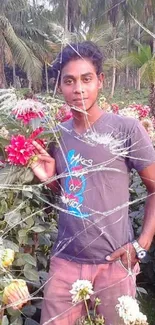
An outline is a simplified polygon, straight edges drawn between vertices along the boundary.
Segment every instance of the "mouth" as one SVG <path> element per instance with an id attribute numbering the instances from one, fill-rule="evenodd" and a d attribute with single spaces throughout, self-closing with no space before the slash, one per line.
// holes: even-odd
<path id="1" fill-rule="evenodd" d="M 81 103 L 85 102 L 88 98 L 77 98 L 72 101 L 75 103 Z"/>

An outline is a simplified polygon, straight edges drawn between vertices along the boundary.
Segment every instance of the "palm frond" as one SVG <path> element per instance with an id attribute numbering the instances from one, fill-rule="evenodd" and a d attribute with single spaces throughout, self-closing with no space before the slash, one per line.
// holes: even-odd
<path id="1" fill-rule="evenodd" d="M 5 40 L 4 43 L 4 52 L 6 65 L 7 64 L 10 66 L 12 66 L 13 62 L 13 58 L 10 48 L 6 42 Z"/>
<path id="2" fill-rule="evenodd" d="M 155 58 L 152 58 L 152 59 L 145 63 L 140 69 L 140 73 L 141 79 L 143 79 L 146 83 L 153 84 L 155 85 Z"/>
<path id="3" fill-rule="evenodd" d="M 35 56 L 33 52 L 24 42 L 24 41 L 17 37 L 11 25 L 8 20 L 4 16 L 0 16 L 0 28 L 4 37 L 5 40 L 10 48 L 15 61 L 21 69 L 27 73 L 30 77 L 34 86 L 36 83 L 41 84 L 42 72 L 42 64 L 39 59 Z"/>
<path id="4" fill-rule="evenodd" d="M 8 15 L 11 13 L 15 12 L 15 13 L 23 11 L 23 10 L 28 8 L 29 4 L 30 3 L 26 0 L 15 0 L 17 1 L 11 0 L 4 0 L 4 10 L 5 14 L 9 14 Z"/>
<path id="5" fill-rule="evenodd" d="M 113 68 L 114 67 L 118 70 L 119 70 L 123 69 L 123 65 L 122 62 L 116 59 L 115 60 L 112 58 L 108 59 L 107 59 L 104 64 L 104 70 L 108 70 L 107 71 Z"/>
<path id="6" fill-rule="evenodd" d="M 122 62 L 124 65 L 128 64 L 128 66 L 140 68 L 146 63 L 147 63 L 152 59 L 152 55 L 150 46 L 146 45 L 140 45 L 138 49 L 138 51 L 134 51 L 126 55 L 122 58 Z"/>
<path id="7" fill-rule="evenodd" d="M 125 66 L 127 65 L 131 67 L 135 67 L 140 68 L 142 65 L 142 63 L 139 57 L 138 52 L 134 51 L 136 52 L 129 53 L 129 54 L 124 56 L 121 61 L 123 62 L 121 63 Z"/>

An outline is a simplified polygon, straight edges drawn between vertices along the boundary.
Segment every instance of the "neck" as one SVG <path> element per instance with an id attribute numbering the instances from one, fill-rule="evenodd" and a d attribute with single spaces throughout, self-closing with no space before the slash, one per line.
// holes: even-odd
<path id="1" fill-rule="evenodd" d="M 82 113 L 84 112 L 79 112 L 75 110 L 72 110 L 73 116 L 73 121 L 74 129 L 79 132 L 82 132 L 88 128 L 104 113 L 102 109 L 96 104 L 86 112 L 88 114 Z"/>

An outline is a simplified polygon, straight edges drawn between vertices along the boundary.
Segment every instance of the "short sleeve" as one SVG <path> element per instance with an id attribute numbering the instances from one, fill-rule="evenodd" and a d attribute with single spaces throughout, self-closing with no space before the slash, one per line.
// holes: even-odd
<path id="1" fill-rule="evenodd" d="M 128 154 L 127 161 L 129 169 L 135 168 L 133 169 L 135 169 L 139 172 L 155 162 L 155 151 L 153 145 L 149 136 L 147 132 L 143 126 L 139 121 L 135 121 L 135 123 L 132 131 L 127 141 L 128 150 Z"/>

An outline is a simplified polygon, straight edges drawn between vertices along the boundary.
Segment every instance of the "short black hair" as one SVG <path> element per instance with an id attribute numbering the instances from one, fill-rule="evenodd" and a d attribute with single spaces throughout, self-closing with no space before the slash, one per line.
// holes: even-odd
<path id="1" fill-rule="evenodd" d="M 61 76 L 61 72 L 64 66 L 72 60 L 75 60 L 81 58 L 89 59 L 92 63 L 94 66 L 96 70 L 96 74 L 99 75 L 103 70 L 103 54 L 99 48 L 96 44 L 90 41 L 83 41 L 85 42 L 73 43 L 72 43 L 66 46 L 58 55 L 52 67 L 52 74 L 58 84 L 60 83 Z"/>

